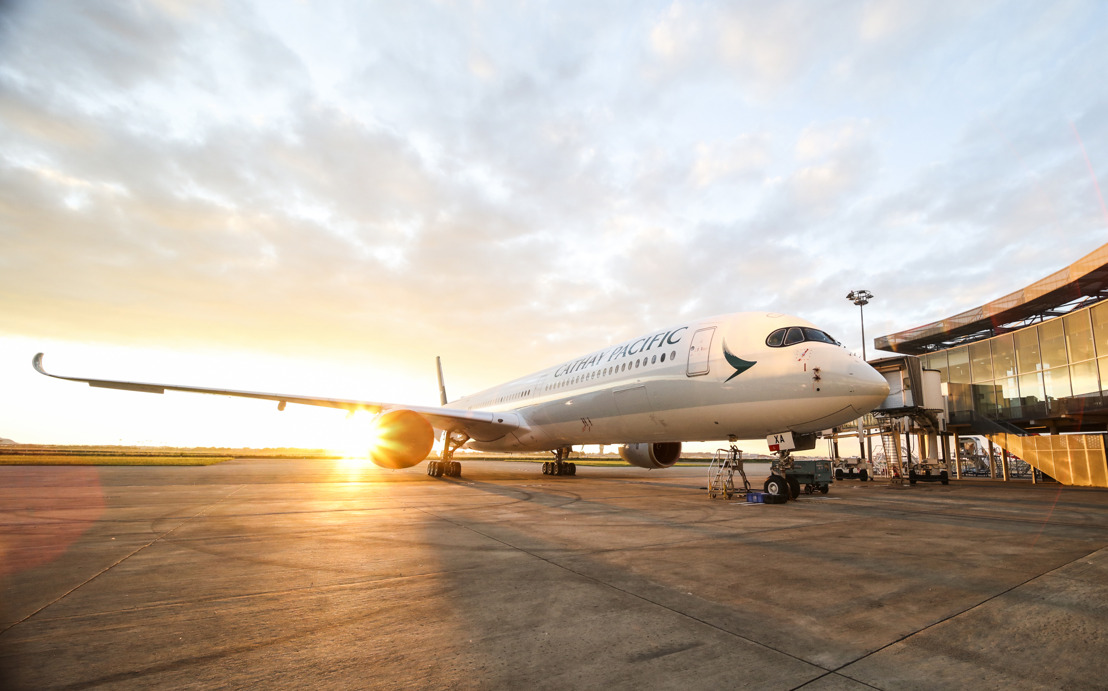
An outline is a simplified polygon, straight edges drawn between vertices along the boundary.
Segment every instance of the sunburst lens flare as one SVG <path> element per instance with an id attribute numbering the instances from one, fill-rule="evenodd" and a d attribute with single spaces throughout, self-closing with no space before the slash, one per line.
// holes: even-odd
<path id="1" fill-rule="evenodd" d="M 358 413 L 337 424 L 335 429 L 329 431 L 330 437 L 328 445 L 328 452 L 356 464 L 360 461 L 363 465 L 369 461 L 370 449 L 374 442 L 372 435 L 372 420 L 365 413 Z"/>

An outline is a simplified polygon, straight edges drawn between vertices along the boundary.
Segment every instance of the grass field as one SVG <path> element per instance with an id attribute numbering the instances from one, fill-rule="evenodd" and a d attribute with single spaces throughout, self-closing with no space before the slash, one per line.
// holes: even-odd
<path id="1" fill-rule="evenodd" d="M 0 465 L 69 465 L 74 466 L 97 465 L 170 466 L 202 466 L 211 465 L 239 458 L 278 457 L 303 457 L 336 458 L 320 450 L 286 449 L 169 448 L 163 447 L 91 446 L 8 445 L 0 448 Z"/>

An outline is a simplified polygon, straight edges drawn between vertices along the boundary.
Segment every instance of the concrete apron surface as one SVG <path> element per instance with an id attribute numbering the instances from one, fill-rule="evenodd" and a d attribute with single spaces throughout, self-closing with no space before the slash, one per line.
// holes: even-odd
<path id="1" fill-rule="evenodd" d="M 538 464 L 464 460 L 462 479 L 430 479 L 423 466 L 392 472 L 353 461 L 264 459 L 188 468 L 0 468 L 0 688 L 291 687 L 378 688 L 693 688 L 752 687 L 764 689 L 1103 688 L 1108 626 L 1108 491 L 966 481 L 895 488 L 881 482 L 838 481 L 829 492 L 774 506 L 707 498 L 707 468 L 640 469 L 579 467 L 576 477 L 542 476 Z"/>

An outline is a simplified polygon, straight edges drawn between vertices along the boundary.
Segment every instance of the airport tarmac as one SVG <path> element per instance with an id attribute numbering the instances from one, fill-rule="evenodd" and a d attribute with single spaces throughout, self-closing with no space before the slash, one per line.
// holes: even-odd
<path id="1" fill-rule="evenodd" d="M 881 482 L 838 481 L 830 492 L 775 506 L 707 498 L 704 466 L 664 470 L 579 467 L 577 477 L 543 477 L 537 464 L 466 460 L 461 480 L 429 478 L 424 466 L 391 472 L 348 461 L 264 459 L 200 467 L 0 467 L 0 687 L 23 689 L 186 687 L 203 688 L 757 688 L 762 689 L 1105 688 L 1108 626 L 1108 491 L 968 480 L 898 489 Z M 756 466 L 750 478 L 760 484 L 766 466 Z"/>

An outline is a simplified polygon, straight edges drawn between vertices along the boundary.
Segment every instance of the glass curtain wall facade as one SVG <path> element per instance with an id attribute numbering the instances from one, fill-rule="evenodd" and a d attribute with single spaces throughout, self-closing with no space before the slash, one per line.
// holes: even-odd
<path id="1" fill-rule="evenodd" d="M 1108 408 L 1108 300 L 1093 306 L 1016 331 L 973 343 L 921 356 L 924 368 L 938 370 L 947 386 L 952 422 L 968 419 L 972 413 L 996 420 L 1024 420 L 1093 408 Z"/>

